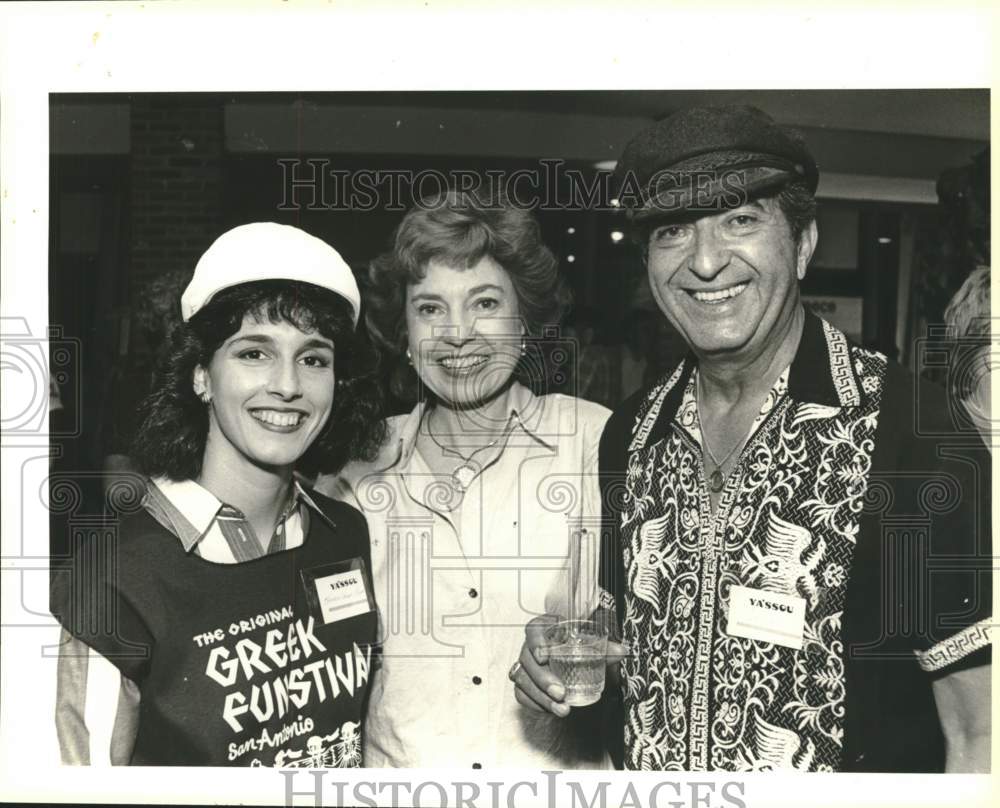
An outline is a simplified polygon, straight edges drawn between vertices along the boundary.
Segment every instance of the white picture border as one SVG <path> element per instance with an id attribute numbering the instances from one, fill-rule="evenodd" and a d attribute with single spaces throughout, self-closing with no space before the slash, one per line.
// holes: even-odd
<path id="1" fill-rule="evenodd" d="M 664 3 L 531 3 L 508 1 L 479 5 L 437 2 L 5 3 L 0 11 L 0 139 L 2 315 L 6 326 L 20 321 L 32 336 L 43 337 L 48 323 L 49 93 L 531 89 L 798 89 L 991 87 L 997 18 L 986 3 L 810 4 Z M 39 648 L 54 641 L 54 620 L 44 613 L 48 518 L 39 501 L 21 495 L 19 483 L 25 463 L 48 453 L 45 435 L 3 439 L 2 598 L 2 668 L 0 678 L 0 800 L 281 804 L 286 781 L 278 772 L 219 769 L 101 769 L 59 767 L 53 732 L 54 659 L 43 659 Z M 745 806 L 893 805 L 988 805 L 991 778 L 970 776 L 757 775 L 750 777 L 618 773 L 607 804 L 617 807 L 631 780 L 647 806 L 649 789 L 658 782 L 746 782 Z M 546 782 L 538 772 L 368 772 L 329 773 L 327 782 L 462 780 L 482 784 L 482 805 L 489 805 L 489 780 Z M 657 804 L 693 804 L 688 787 L 662 790 Z M 551 804 L 543 788 L 535 797 L 527 786 L 516 793 L 516 805 Z M 604 775 L 567 775 L 585 782 L 588 795 Z M 312 783 L 303 771 L 294 788 L 308 791 Z M 729 805 L 716 790 L 706 805 Z M 12 392 L 4 378 L 4 408 L 10 407 Z M 437 805 L 434 789 L 422 804 Z M 553 805 L 568 804 L 565 792 Z M 375 800 L 385 805 L 388 790 Z M 314 804 L 303 795 L 296 804 Z"/>

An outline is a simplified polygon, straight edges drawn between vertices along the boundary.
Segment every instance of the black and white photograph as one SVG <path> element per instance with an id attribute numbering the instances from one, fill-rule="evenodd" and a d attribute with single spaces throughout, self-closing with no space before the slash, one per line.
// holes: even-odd
<path id="1" fill-rule="evenodd" d="M 3 676 L 0 731 L 5 800 L 275 804 L 673 806 L 856 805 L 989 804 L 992 777 L 993 467 L 991 267 L 989 12 L 971 7 L 896 19 L 913 37 L 882 52 L 826 45 L 808 60 L 817 19 L 872 46 L 879 30 L 837 13 L 783 18 L 628 7 L 612 37 L 609 10 L 588 6 L 571 22 L 553 7 L 469 10 L 264 3 L 250 5 L 31 3 L 6 14 L 5 64 L 46 67 L 18 79 L 6 69 L 0 106 L 3 194 Z M 693 71 L 698 44 L 654 43 L 671 20 L 736 60 Z M 920 72 L 921 48 L 939 42 L 955 73 Z M 44 61 L 22 39 L 52 21 L 53 36 Z M 765 57 L 731 56 L 741 30 Z M 558 67 L 574 32 L 582 50 Z"/>

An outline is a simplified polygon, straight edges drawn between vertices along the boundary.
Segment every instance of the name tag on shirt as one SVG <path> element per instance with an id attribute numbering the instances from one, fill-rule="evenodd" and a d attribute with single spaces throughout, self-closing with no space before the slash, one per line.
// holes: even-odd
<path id="1" fill-rule="evenodd" d="M 732 586 L 730 590 L 730 596 L 727 632 L 730 636 L 747 638 L 777 644 L 798 650 L 802 649 L 806 602 L 804 598 L 792 596 L 741 586 Z"/>
<path id="2" fill-rule="evenodd" d="M 301 571 L 307 602 L 313 615 L 325 625 L 374 611 L 374 600 L 368 584 L 368 577 L 365 573 L 365 564 L 361 557 L 307 569 Z"/>

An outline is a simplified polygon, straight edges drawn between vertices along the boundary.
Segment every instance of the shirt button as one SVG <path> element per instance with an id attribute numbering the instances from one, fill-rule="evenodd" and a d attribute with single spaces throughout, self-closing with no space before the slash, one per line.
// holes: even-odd
<path id="1" fill-rule="evenodd" d="M 478 596 L 478 591 L 474 588 L 470 588 L 469 592 L 468 593 L 470 598 L 477 598 Z"/>
<path id="2" fill-rule="evenodd" d="M 483 682 L 482 681 L 481 677 L 477 676 L 473 676 L 472 679 L 473 684 L 478 685 L 479 685 Z"/>
<path id="3" fill-rule="evenodd" d="M 472 768 L 475 769 L 482 769 L 482 765 L 480 763 L 476 762 L 472 764 Z"/>

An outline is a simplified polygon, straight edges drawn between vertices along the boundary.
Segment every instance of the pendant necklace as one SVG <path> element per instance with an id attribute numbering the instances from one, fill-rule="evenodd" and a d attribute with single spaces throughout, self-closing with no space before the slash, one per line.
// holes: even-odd
<path id="1" fill-rule="evenodd" d="M 700 399 L 701 381 L 699 375 L 697 379 L 696 402 L 696 407 L 702 438 L 702 445 L 715 468 L 708 477 L 709 488 L 713 494 L 721 492 L 728 476 L 723 476 L 722 469 L 744 441 L 739 441 L 733 446 L 721 462 L 716 459 L 710 447 L 700 410 Z"/>
<path id="2" fill-rule="evenodd" d="M 504 431 L 489 443 L 473 451 L 470 455 L 466 456 L 455 449 L 441 443 L 435 436 L 430 426 L 430 421 L 428 417 L 427 433 L 435 444 L 443 451 L 458 457 L 464 462 L 451 472 L 451 482 L 459 492 L 464 493 L 475 479 L 482 471 L 483 467 L 473 459 L 479 453 L 494 447 L 509 434 L 513 413 L 508 418 Z"/>

